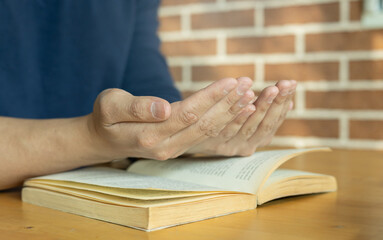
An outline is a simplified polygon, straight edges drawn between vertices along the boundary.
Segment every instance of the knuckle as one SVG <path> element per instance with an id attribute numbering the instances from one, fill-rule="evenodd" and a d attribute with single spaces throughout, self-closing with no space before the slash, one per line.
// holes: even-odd
<path id="1" fill-rule="evenodd" d="M 157 151 L 154 155 L 155 159 L 157 160 L 164 161 L 169 159 L 171 155 L 168 151 L 164 150 L 159 150 L 161 151 Z"/>
<path id="2" fill-rule="evenodd" d="M 100 94 L 100 97 L 104 98 L 108 98 L 112 97 L 112 95 L 116 94 L 116 93 L 121 91 L 120 89 L 114 88 L 111 88 L 103 90 Z"/>
<path id="3" fill-rule="evenodd" d="M 258 128 L 254 126 L 252 127 L 251 127 L 241 130 L 241 134 L 245 136 L 246 138 L 250 138 L 256 131 L 257 129 Z"/>
<path id="4" fill-rule="evenodd" d="M 262 126 L 261 126 L 264 132 L 272 132 L 274 128 L 275 124 L 274 120 L 273 122 L 271 122 L 263 123 Z"/>
<path id="5" fill-rule="evenodd" d="M 141 148 L 148 149 L 153 149 L 158 143 L 158 141 L 156 137 L 151 135 L 152 136 L 145 136 L 145 134 L 142 134 L 142 136 L 138 137 L 137 141 L 137 145 Z"/>
<path id="6" fill-rule="evenodd" d="M 190 125 L 197 121 L 198 119 L 197 115 L 189 111 L 186 111 L 182 112 L 179 116 L 179 120 L 181 123 L 186 125 Z"/>
<path id="7" fill-rule="evenodd" d="M 265 104 L 259 104 L 259 106 L 257 106 L 257 111 L 260 112 L 266 112 L 268 110 L 269 106 Z"/>
<path id="8" fill-rule="evenodd" d="M 121 92 L 121 89 L 112 88 L 111 89 L 107 89 L 103 91 L 99 94 L 97 105 L 95 105 L 95 107 L 101 115 L 103 120 L 107 121 L 107 122 L 111 120 L 114 115 L 116 111 L 116 106 L 115 102 L 114 97 Z"/>
<path id="9" fill-rule="evenodd" d="M 229 109 L 228 112 L 231 116 L 237 116 L 238 112 L 238 110 L 232 107 L 232 108 Z"/>
<path id="10" fill-rule="evenodd" d="M 219 132 L 217 128 L 211 119 L 201 119 L 199 122 L 198 127 L 200 132 L 201 132 L 208 136 L 215 137 L 219 135 Z"/>
<path id="11" fill-rule="evenodd" d="M 238 117 L 233 121 L 233 125 L 234 124 L 238 126 L 241 126 L 247 119 L 245 117 L 241 116 L 239 117 Z"/>
<path id="12" fill-rule="evenodd" d="M 231 105 L 235 104 L 236 100 L 233 96 L 228 95 L 228 96 L 224 98 L 224 100 L 226 104 L 231 106 Z"/>
<path id="13" fill-rule="evenodd" d="M 215 128 L 211 128 L 213 129 L 208 130 L 206 133 L 207 136 L 212 137 L 218 137 L 220 133 L 220 131 Z"/>
<path id="14" fill-rule="evenodd" d="M 103 98 L 104 99 L 100 99 L 100 101 L 98 107 L 99 112 L 103 121 L 108 122 L 112 120 L 112 116 L 113 116 L 115 111 L 114 108 L 113 104 L 107 99 Z"/>
<path id="15" fill-rule="evenodd" d="M 140 119 L 144 119 L 144 114 L 145 116 L 144 110 L 137 101 L 134 101 L 130 104 L 129 109 L 129 113 L 133 115 L 135 118 Z"/>
<path id="16" fill-rule="evenodd" d="M 229 139 L 233 138 L 236 134 L 236 132 L 232 130 L 226 130 L 221 133 L 223 139 Z"/>

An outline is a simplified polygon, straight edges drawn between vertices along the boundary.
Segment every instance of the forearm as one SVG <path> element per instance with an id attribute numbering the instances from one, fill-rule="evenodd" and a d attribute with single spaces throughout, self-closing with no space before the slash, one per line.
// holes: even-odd
<path id="1" fill-rule="evenodd" d="M 0 190 L 16 186 L 22 183 L 26 178 L 63 171 L 79 167 L 108 161 L 98 154 L 97 149 L 88 129 L 88 116 L 76 118 L 40 120 L 35 120 L 11 118 L 0 117 L 0 161 L 1 165 L 0 170 Z"/>

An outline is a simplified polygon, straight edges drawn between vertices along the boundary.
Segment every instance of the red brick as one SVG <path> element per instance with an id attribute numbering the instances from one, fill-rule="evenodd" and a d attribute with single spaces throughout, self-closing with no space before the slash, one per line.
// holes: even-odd
<path id="1" fill-rule="evenodd" d="M 299 81 L 318 81 L 325 80 L 327 81 L 338 80 L 339 76 L 339 64 L 336 62 L 321 62 L 317 63 L 295 63 L 273 64 L 265 64 L 265 79 L 268 81 L 276 81 L 284 79 L 293 79 Z"/>
<path id="2" fill-rule="evenodd" d="M 351 80 L 372 80 L 383 79 L 383 60 L 373 61 L 368 60 L 364 60 L 362 61 L 354 61 L 350 62 L 349 69 L 349 76 Z"/>
<path id="3" fill-rule="evenodd" d="M 197 14 L 193 14 L 191 17 L 191 23 L 192 29 L 197 29 L 220 28 L 224 28 L 245 27 L 254 26 L 254 10 L 251 9 L 247 10 L 240 10 L 232 11 Z"/>
<path id="4" fill-rule="evenodd" d="M 249 37 L 231 38 L 227 39 L 227 52 L 230 54 L 236 54 L 257 53 L 263 54 L 276 53 L 290 53 L 294 52 L 295 48 L 294 43 L 294 36 L 290 35 L 285 36 L 281 36 L 261 37 Z"/>
<path id="5" fill-rule="evenodd" d="M 381 120 L 351 120 L 350 123 L 350 138 L 355 139 L 368 139 L 379 140 L 383 140 L 383 121 Z"/>
<path id="6" fill-rule="evenodd" d="M 304 119 L 286 119 L 285 121 L 278 130 L 276 134 L 278 136 L 299 136 L 306 137 L 310 136 L 315 137 L 334 138 L 338 138 L 339 134 L 339 124 L 338 120 L 334 120 Z"/>
<path id="7" fill-rule="evenodd" d="M 350 2 L 350 20 L 355 21 L 360 21 L 361 19 L 363 8 L 363 2 L 359 0 L 357 1 Z"/>
<path id="8" fill-rule="evenodd" d="M 383 49 L 383 30 L 370 30 L 368 31 L 346 32 L 327 33 L 311 34 L 306 34 L 306 52 L 331 51 L 347 51 Z"/>
<path id="9" fill-rule="evenodd" d="M 179 82 L 183 81 L 182 80 L 182 67 L 176 66 L 178 67 L 173 66 L 175 67 L 170 67 L 170 71 L 172 76 L 174 80 L 174 81 Z"/>
<path id="10" fill-rule="evenodd" d="M 247 65 L 229 65 L 207 66 L 196 66 L 192 67 L 192 77 L 193 81 L 206 81 L 217 80 L 228 77 L 232 77 L 236 78 L 242 76 L 246 76 L 252 78 L 254 78 L 254 72 L 255 72 L 253 64 L 249 64 Z"/>
<path id="11" fill-rule="evenodd" d="M 197 40 L 183 41 L 179 41 L 163 42 L 162 45 L 161 49 L 163 53 L 167 56 L 186 56 L 211 55 L 215 55 L 216 53 L 216 40 L 212 40 L 208 39 L 210 40 Z"/>
<path id="12" fill-rule="evenodd" d="M 334 109 L 357 110 L 383 110 L 383 90 L 358 90 L 354 91 L 334 91 L 322 92 L 306 91 L 306 107 L 309 109 Z"/>
<path id="13" fill-rule="evenodd" d="M 217 1 L 215 0 L 181 0 L 162 0 L 161 2 L 161 6 L 181 5 L 182 5 L 198 3 L 213 3 Z"/>
<path id="14" fill-rule="evenodd" d="M 161 17 L 160 20 L 160 26 L 159 31 L 162 32 L 176 31 L 180 31 L 181 29 L 181 17 L 177 15 L 178 16 L 173 16 Z"/>
<path id="15" fill-rule="evenodd" d="M 296 6 L 276 8 L 265 8 L 265 25 L 268 26 L 275 25 L 296 24 L 300 24 L 318 22 L 335 22 L 339 21 L 339 3 L 327 3 L 323 4 L 319 4 Z"/>

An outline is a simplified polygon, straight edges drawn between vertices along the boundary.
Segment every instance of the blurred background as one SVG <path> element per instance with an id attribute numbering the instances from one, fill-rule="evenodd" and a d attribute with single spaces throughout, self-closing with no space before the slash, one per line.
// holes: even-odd
<path id="1" fill-rule="evenodd" d="M 323 145 L 338 148 L 383 149 L 383 13 L 382 0 L 208 0 L 162 0 L 160 12 L 160 37 L 163 41 L 162 50 L 167 58 L 173 76 L 179 89 L 187 96 L 216 80 L 226 77 L 248 76 L 255 80 L 254 90 L 258 92 L 265 87 L 283 79 L 296 79 L 299 84 L 295 98 L 295 106 L 273 140 L 272 145 L 301 147 Z"/>

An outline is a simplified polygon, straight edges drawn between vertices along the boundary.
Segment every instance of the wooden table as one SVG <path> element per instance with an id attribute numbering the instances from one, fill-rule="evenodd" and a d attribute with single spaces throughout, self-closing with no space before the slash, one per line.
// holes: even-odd
<path id="1" fill-rule="evenodd" d="M 148 239 L 152 240 L 159 239 L 195 240 L 212 239 L 313 239 L 383 239 L 383 153 L 379 152 L 338 150 L 331 153 L 313 153 L 293 159 L 284 165 L 285 167 L 305 170 L 333 175 L 337 177 L 339 188 L 338 192 L 332 193 L 287 198 L 271 202 L 262 206 L 255 210 L 240 213 L 148 233 L 121 226 L 36 206 L 21 202 L 19 190 L 0 192 L 0 239 L 40 239 Z"/>

